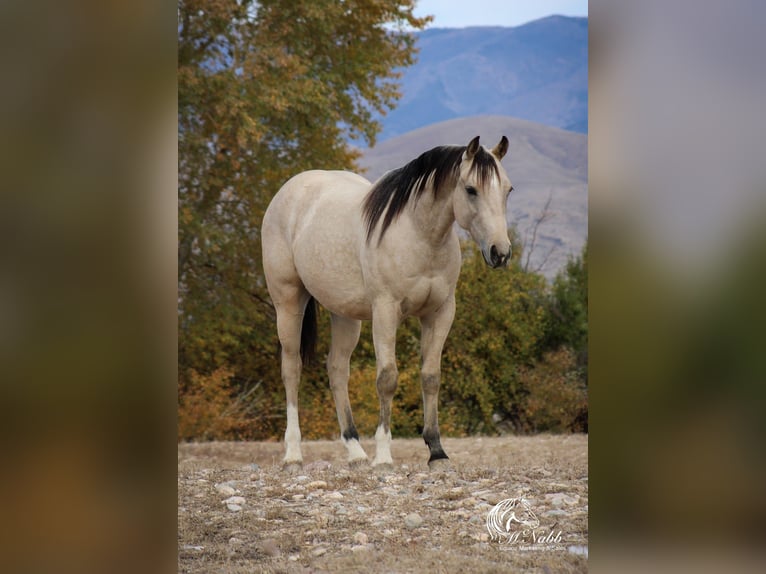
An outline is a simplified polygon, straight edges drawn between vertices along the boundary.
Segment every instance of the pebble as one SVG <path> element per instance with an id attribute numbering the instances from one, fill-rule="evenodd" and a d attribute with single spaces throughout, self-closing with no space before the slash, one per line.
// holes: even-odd
<path id="1" fill-rule="evenodd" d="M 585 556 L 583 557 L 588 558 L 588 547 L 581 545 L 573 545 L 567 547 L 567 551 L 573 554 Z"/>
<path id="2" fill-rule="evenodd" d="M 227 504 L 227 508 L 232 512 L 238 512 L 242 510 L 242 506 L 237 504 Z"/>
<path id="3" fill-rule="evenodd" d="M 337 491 L 333 491 L 328 493 L 323 496 L 328 499 L 335 500 L 339 500 L 344 498 L 343 494 Z"/>
<path id="4" fill-rule="evenodd" d="M 305 497 L 305 495 L 301 494 L 296 494 L 291 496 L 292 500 L 299 501 L 299 500 L 303 500 Z"/>
<path id="5" fill-rule="evenodd" d="M 354 553 L 365 552 L 369 550 L 371 550 L 370 549 L 369 545 L 355 545 L 351 547 L 351 551 Z"/>
<path id="6" fill-rule="evenodd" d="M 565 504 L 570 506 L 579 503 L 579 495 L 569 496 L 564 493 L 555 493 L 553 494 L 546 494 L 545 497 L 547 502 L 554 506 L 561 506 Z"/>
<path id="7" fill-rule="evenodd" d="M 356 532 L 353 536 L 353 541 L 358 544 L 365 545 L 368 543 L 368 536 L 363 532 Z"/>
<path id="8" fill-rule="evenodd" d="M 281 555 L 281 551 L 276 540 L 272 539 L 263 540 L 260 546 L 262 552 L 267 555 L 273 557 Z"/>
<path id="9" fill-rule="evenodd" d="M 310 489 L 326 489 L 328 485 L 326 481 L 320 480 L 314 480 L 316 481 L 309 482 L 306 486 Z"/>
<path id="10" fill-rule="evenodd" d="M 304 470 L 309 472 L 325 470 L 331 469 L 332 465 L 329 461 L 320 460 L 311 463 L 304 466 Z"/>
<path id="11" fill-rule="evenodd" d="M 245 502 L 245 498 L 241 496 L 232 496 L 223 501 L 225 504 L 240 505 L 244 504 Z"/>
<path id="12" fill-rule="evenodd" d="M 544 513 L 544 516 L 549 517 L 553 517 L 566 516 L 567 512 L 563 510 L 559 509 L 554 509 Z"/>
<path id="13" fill-rule="evenodd" d="M 406 516 L 404 520 L 405 524 L 409 529 L 413 529 L 417 528 L 423 524 L 423 519 L 419 514 L 415 513 L 411 513 Z"/>
<path id="14" fill-rule="evenodd" d="M 227 484 L 215 484 L 215 489 L 221 494 L 228 496 L 235 495 L 236 491 L 233 487 Z"/>
<path id="15" fill-rule="evenodd" d="M 320 547 L 313 550 L 312 553 L 313 556 L 318 557 L 323 555 L 327 553 L 327 549 L 323 547 Z"/>

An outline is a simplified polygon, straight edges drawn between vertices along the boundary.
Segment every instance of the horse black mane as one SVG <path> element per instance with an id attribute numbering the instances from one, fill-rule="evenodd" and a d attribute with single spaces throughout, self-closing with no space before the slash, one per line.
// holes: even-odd
<path id="1" fill-rule="evenodd" d="M 461 161 L 467 146 L 438 146 L 422 154 L 402 167 L 388 172 L 375 183 L 364 200 L 363 213 L 367 229 L 367 241 L 369 242 L 379 221 L 383 218 L 379 239 L 383 236 L 390 225 L 401 213 L 412 198 L 417 201 L 431 181 L 434 195 L 438 196 L 443 190 L 452 190 L 457 183 Z M 480 145 L 474 156 L 471 171 L 476 171 L 480 185 L 484 186 L 493 175 L 500 177 L 495 158 Z"/>

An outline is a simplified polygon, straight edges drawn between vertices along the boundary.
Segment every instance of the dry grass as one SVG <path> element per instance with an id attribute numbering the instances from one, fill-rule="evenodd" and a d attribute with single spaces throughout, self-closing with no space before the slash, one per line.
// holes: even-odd
<path id="1" fill-rule="evenodd" d="M 420 439 L 395 439 L 391 449 L 397 467 L 389 474 L 378 474 L 369 467 L 350 469 L 345 463 L 345 448 L 337 441 L 312 441 L 303 444 L 304 469 L 295 476 L 280 468 L 283 444 L 274 442 L 181 444 L 178 449 L 178 571 L 235 573 L 268 572 L 456 572 L 471 569 L 476 572 L 587 572 L 587 559 L 566 549 L 571 546 L 588 546 L 587 435 L 443 439 L 444 446 L 453 461 L 452 470 L 431 473 L 426 469 L 427 450 Z M 489 539 L 485 524 L 487 512 L 501 499 L 523 496 L 529 500 L 544 529 L 562 530 L 563 544 L 535 549 L 504 548 Z M 223 501 L 228 498 L 226 485 L 242 498 L 241 510 L 231 511 Z M 403 519 L 412 512 L 422 517 L 421 525 L 410 529 Z M 374 452 L 373 441 L 362 441 L 369 455 Z"/>

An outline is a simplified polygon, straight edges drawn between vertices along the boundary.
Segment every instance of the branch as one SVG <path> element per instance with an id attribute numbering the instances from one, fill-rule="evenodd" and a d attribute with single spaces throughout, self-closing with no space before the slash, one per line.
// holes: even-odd
<path id="1" fill-rule="evenodd" d="M 536 245 L 538 230 L 541 224 L 551 218 L 553 214 L 550 208 L 552 201 L 553 190 L 551 188 L 546 202 L 540 214 L 534 221 L 532 229 L 532 237 L 527 247 L 527 243 L 525 240 L 524 249 L 526 252 L 526 257 L 523 266 L 523 271 L 528 272 L 531 257 Z M 527 231 L 526 236 L 530 233 Z"/>

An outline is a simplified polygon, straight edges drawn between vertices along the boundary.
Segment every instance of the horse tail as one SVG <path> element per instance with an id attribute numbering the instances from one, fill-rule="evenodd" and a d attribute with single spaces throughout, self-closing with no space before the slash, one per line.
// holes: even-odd
<path id="1" fill-rule="evenodd" d="M 316 302 L 314 298 L 310 297 L 305 310 L 302 324 L 300 346 L 300 354 L 304 366 L 311 364 L 315 358 L 318 333 L 317 322 L 317 315 Z"/>

